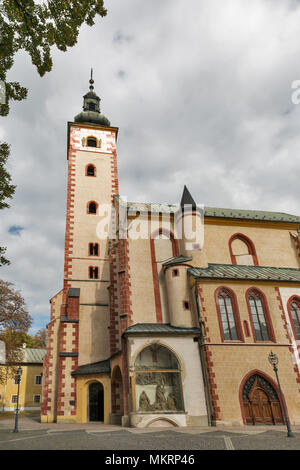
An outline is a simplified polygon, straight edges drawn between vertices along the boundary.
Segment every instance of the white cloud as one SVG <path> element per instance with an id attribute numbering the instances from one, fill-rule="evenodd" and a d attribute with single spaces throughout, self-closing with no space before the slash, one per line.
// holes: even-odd
<path id="1" fill-rule="evenodd" d="M 87 91 L 90 68 L 94 68 L 95 90 L 101 98 L 101 110 L 119 130 L 118 151 L 120 193 L 130 200 L 176 203 L 180 200 L 183 187 L 186 183 L 195 199 L 208 206 L 273 210 L 299 214 L 298 176 L 300 171 L 300 106 L 291 103 L 292 82 L 300 78 L 300 13 L 299 2 L 292 1 L 256 0 L 246 3 L 239 0 L 189 0 L 171 0 L 144 2 L 137 0 L 108 0 L 106 4 L 108 16 L 98 20 L 93 28 L 83 26 L 77 45 L 65 54 L 54 50 L 54 69 L 41 79 L 24 53 L 19 53 L 9 77 L 30 88 L 27 101 L 13 104 L 9 117 L 2 119 L 0 135 L 12 144 L 12 156 L 8 167 L 18 188 L 10 208 L 1 214 L 0 239 L 7 246 L 12 265 L 1 269 L 1 276 L 21 289 L 35 322 L 32 329 L 45 325 L 49 318 L 49 300 L 62 286 L 66 188 L 66 126 L 82 108 L 82 95 Z M 25 227 L 18 237 L 8 233 L 8 228 L 14 225 Z"/>

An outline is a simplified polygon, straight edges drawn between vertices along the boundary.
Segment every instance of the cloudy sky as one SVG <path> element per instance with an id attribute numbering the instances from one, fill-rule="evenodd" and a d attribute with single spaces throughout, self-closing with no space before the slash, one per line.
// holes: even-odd
<path id="1" fill-rule="evenodd" d="M 95 90 L 101 98 L 101 110 L 119 130 L 118 141 L 118 156 L 120 193 L 130 201 L 178 203 L 185 183 L 197 202 L 212 207 L 271 210 L 300 215 L 299 200 L 300 148 L 300 106 L 292 101 L 293 83 L 300 78 L 300 3 L 295 0 L 253 0 L 249 2 L 238 0 L 153 0 L 149 2 L 138 0 L 106 0 L 107 16 L 99 19 L 93 27 L 83 27 L 77 45 L 66 53 L 53 50 L 54 69 L 41 79 L 25 53 L 19 53 L 7 79 L 19 81 L 30 90 L 27 100 L 13 104 L 8 118 L 1 118 L 0 137 L 11 144 L 11 158 L 7 167 L 18 189 L 9 209 L 1 213 L 0 244 L 6 246 L 11 265 L 1 268 L 0 278 L 13 283 L 22 293 L 33 319 L 32 334 L 48 323 L 50 311 L 49 299 L 62 288 L 67 166 L 66 151 L 67 123 L 82 110 L 82 96 L 87 92 L 90 69 L 94 68 Z"/>

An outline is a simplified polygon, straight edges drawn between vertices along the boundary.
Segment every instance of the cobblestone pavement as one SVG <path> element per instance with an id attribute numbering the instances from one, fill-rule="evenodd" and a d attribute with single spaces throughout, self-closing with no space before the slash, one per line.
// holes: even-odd
<path id="1" fill-rule="evenodd" d="M 123 428 L 119 426 L 105 425 L 101 423 L 73 424 L 40 423 L 37 418 L 19 417 L 19 433 L 14 433 L 14 419 L 0 419 L 0 452 L 4 450 L 67 450 L 138 451 L 142 450 L 153 451 L 188 451 L 187 455 L 191 455 L 191 451 L 212 450 L 232 451 L 237 450 L 300 450 L 300 426 L 293 428 L 295 438 L 288 438 L 285 426 L 267 427 L 200 427 L 178 428 L 149 428 L 145 429 L 129 428 Z"/>

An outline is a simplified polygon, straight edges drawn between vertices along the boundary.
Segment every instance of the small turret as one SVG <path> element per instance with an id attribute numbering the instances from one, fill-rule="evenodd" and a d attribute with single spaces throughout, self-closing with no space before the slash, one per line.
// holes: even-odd
<path id="1" fill-rule="evenodd" d="M 193 265 L 200 267 L 206 267 L 207 265 L 203 248 L 204 244 L 204 209 L 197 205 L 186 186 L 184 186 L 180 207 L 176 214 L 175 220 L 177 236 L 180 241 L 180 253 L 185 256 L 192 257 L 193 259 Z"/>

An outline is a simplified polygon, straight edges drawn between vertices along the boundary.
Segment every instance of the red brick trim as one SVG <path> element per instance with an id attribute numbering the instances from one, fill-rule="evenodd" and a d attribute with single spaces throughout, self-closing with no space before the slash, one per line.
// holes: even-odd
<path id="1" fill-rule="evenodd" d="M 258 260 L 256 251 L 254 243 L 250 240 L 250 238 L 245 235 L 241 233 L 235 233 L 235 234 L 231 236 L 228 243 L 229 245 L 230 254 L 231 258 L 231 261 L 233 265 L 237 265 L 238 264 L 236 258 L 233 253 L 232 250 L 232 242 L 237 239 L 241 240 L 242 241 L 246 244 L 248 248 L 248 252 L 253 258 L 253 262 L 255 266 L 258 266 Z"/>
<path id="2" fill-rule="evenodd" d="M 298 257 L 300 258 L 300 236 L 293 236 L 293 237 L 295 244 Z"/>
<path id="3" fill-rule="evenodd" d="M 256 287 L 249 287 L 246 292 L 245 295 L 249 316 L 250 323 L 253 337 L 253 341 L 256 343 L 267 343 L 271 342 L 276 343 L 276 340 L 271 317 L 269 309 L 267 300 L 265 294 L 261 290 Z M 249 301 L 249 297 L 252 292 L 259 296 L 262 303 L 267 328 L 269 336 L 269 340 L 263 341 L 256 338 L 255 332 L 252 315 Z"/>
<path id="4" fill-rule="evenodd" d="M 220 420 L 220 410 L 221 412 L 219 405 L 219 396 L 217 393 L 217 387 L 218 389 L 215 379 L 215 375 L 213 367 L 214 367 L 214 364 L 212 356 L 213 355 L 211 350 L 209 349 L 209 345 L 204 345 L 204 349 L 206 357 L 206 361 L 208 373 L 208 377 L 210 390 L 212 409 L 212 421 L 216 421 Z"/>
<path id="5" fill-rule="evenodd" d="M 68 159 L 68 170 L 67 193 L 66 223 L 65 242 L 65 249 L 64 272 L 64 279 L 67 279 L 72 276 L 72 263 L 71 256 L 73 253 L 74 220 L 74 213 L 75 191 L 75 169 L 76 153 L 75 144 L 79 143 L 77 139 L 74 137 L 75 133 L 71 128 L 70 130 L 69 140 Z M 66 297 L 68 287 L 70 287 L 70 283 L 64 280 L 64 297 Z M 66 303 L 66 299 L 65 299 L 63 303 Z"/>
<path id="6" fill-rule="evenodd" d="M 287 305 L 287 309 L 290 321 L 291 327 L 293 332 L 294 338 L 296 342 L 298 341 L 299 343 L 298 337 L 297 339 L 295 328 L 294 321 L 291 314 L 291 306 L 292 302 L 296 301 L 298 302 L 300 306 L 300 296 L 296 295 L 292 295 L 288 300 Z M 297 350 L 300 351 L 300 347 L 298 343 L 297 344 Z M 299 356 L 300 358 L 300 353 Z"/>
<path id="7" fill-rule="evenodd" d="M 278 307 L 281 312 L 281 317 L 283 324 L 283 328 L 285 329 L 286 335 L 285 335 L 287 340 L 288 339 L 291 344 L 291 339 L 289 333 L 287 325 L 285 313 L 283 305 L 279 287 L 275 287 L 275 291 L 277 295 L 276 298 L 278 300 L 279 306 L 280 307 Z"/>
<path id="8" fill-rule="evenodd" d="M 238 341 L 241 342 L 245 342 L 241 323 L 240 316 L 237 299 L 235 294 L 233 290 L 225 286 L 219 286 L 215 291 L 214 295 L 215 297 L 216 308 L 217 312 L 220 331 L 221 339 L 222 342 L 234 342 Z M 235 321 L 237 332 L 238 340 L 225 340 L 224 335 L 223 326 L 221 318 L 220 306 L 219 305 L 218 297 L 221 290 L 226 291 L 231 300 Z"/>
<path id="9" fill-rule="evenodd" d="M 211 417 L 214 422 L 220 419 L 220 409 L 218 401 L 219 401 L 219 397 L 217 393 L 217 384 L 215 378 L 215 373 L 213 367 L 214 367 L 214 363 L 212 359 L 212 352 L 208 344 L 205 344 L 201 346 L 203 348 L 205 357 L 206 365 L 208 380 L 208 385 L 210 396 L 212 417 Z M 211 339 L 209 336 L 209 328 L 207 325 L 208 320 L 206 311 L 205 302 L 203 294 L 203 290 L 197 282 L 197 292 L 199 300 L 199 304 L 201 305 L 201 310 L 204 322 L 205 334 L 205 339 L 207 343 L 211 343 Z"/>
<path id="10" fill-rule="evenodd" d="M 109 295 L 110 303 L 109 301 L 110 323 L 109 331 L 110 347 L 110 351 L 112 355 L 119 350 L 119 329 L 118 306 L 118 295 L 117 276 L 116 255 L 113 249 L 109 254 L 110 282 Z"/>
<path id="11" fill-rule="evenodd" d="M 131 286 L 130 264 L 129 255 L 129 244 L 128 239 L 119 239 L 118 248 L 119 274 L 119 282 L 120 304 L 120 315 L 127 315 L 126 320 L 126 325 L 124 321 L 121 321 L 121 332 L 133 323 L 132 299 Z"/>

